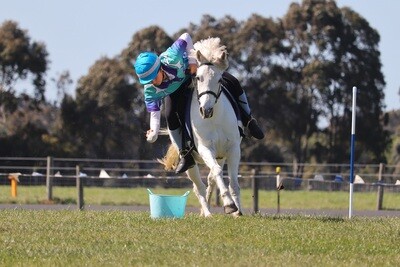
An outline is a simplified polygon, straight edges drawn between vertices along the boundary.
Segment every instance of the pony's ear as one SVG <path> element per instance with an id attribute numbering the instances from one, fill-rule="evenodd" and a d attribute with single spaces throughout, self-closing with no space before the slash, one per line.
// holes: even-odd
<path id="1" fill-rule="evenodd" d="M 200 51 L 201 50 L 197 50 L 196 53 L 196 58 L 198 62 L 203 62 L 205 58 L 204 57 Z"/>
<path id="2" fill-rule="evenodd" d="M 220 58 L 221 61 L 226 61 L 228 56 L 227 52 L 223 52 Z"/>
<path id="3" fill-rule="evenodd" d="M 225 50 L 221 55 L 219 59 L 218 60 L 218 65 L 221 66 L 219 67 L 224 69 L 228 68 L 229 65 L 228 60 L 228 54 Z"/>

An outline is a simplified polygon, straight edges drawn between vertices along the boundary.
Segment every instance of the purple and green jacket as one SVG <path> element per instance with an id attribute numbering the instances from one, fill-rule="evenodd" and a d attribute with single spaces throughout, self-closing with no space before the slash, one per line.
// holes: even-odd
<path id="1" fill-rule="evenodd" d="M 193 45 L 192 40 L 189 34 L 184 33 L 164 52 L 160 54 L 161 67 L 168 77 L 158 87 L 150 83 L 144 86 L 144 95 L 146 107 L 148 112 L 160 111 L 160 108 L 163 98 L 177 90 L 186 80 L 190 78 L 190 75 L 186 74 L 186 70 L 190 64 L 196 63 L 195 58 L 189 58 L 190 49 L 193 49 Z"/>

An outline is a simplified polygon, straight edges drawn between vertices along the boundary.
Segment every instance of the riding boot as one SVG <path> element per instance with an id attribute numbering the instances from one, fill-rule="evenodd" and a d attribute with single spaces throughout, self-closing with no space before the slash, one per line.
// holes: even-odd
<path id="1" fill-rule="evenodd" d="M 182 173 L 191 168 L 195 165 L 195 162 L 190 150 L 188 149 L 181 149 L 180 151 L 179 149 L 179 154 L 180 160 L 175 170 L 175 173 L 180 174 L 178 173 Z"/>
<path id="2" fill-rule="evenodd" d="M 239 96 L 238 103 L 240 107 L 242 120 L 242 121 L 246 128 L 248 128 L 250 135 L 257 139 L 262 139 L 264 138 L 264 134 L 254 117 L 251 115 L 251 111 L 247 100 L 246 94 L 243 92 L 244 93 Z"/>
<path id="3" fill-rule="evenodd" d="M 180 128 L 173 130 L 168 130 L 171 141 L 178 147 L 180 160 L 175 170 L 176 173 L 182 173 L 191 168 L 195 165 L 195 162 L 190 150 L 186 148 L 183 148 L 182 136 L 182 132 Z"/>

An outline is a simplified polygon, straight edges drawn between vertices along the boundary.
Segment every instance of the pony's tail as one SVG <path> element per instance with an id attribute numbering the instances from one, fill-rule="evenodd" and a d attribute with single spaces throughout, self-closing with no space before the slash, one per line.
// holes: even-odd
<path id="1" fill-rule="evenodd" d="M 176 146 L 172 144 L 171 143 L 166 153 L 162 159 L 157 159 L 158 162 L 164 165 L 164 169 L 167 171 L 171 171 L 175 169 L 179 161 L 179 154 L 178 150 Z"/>

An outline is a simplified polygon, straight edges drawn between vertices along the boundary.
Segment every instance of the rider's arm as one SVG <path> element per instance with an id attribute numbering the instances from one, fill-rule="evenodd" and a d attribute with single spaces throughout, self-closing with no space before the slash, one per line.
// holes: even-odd
<path id="1" fill-rule="evenodd" d="M 151 94 L 154 91 L 151 91 L 149 86 L 145 86 L 145 102 L 147 111 L 150 112 L 150 128 L 146 133 L 146 138 L 148 142 L 152 143 L 156 141 L 157 140 L 160 127 L 161 107 L 161 103 L 163 103 L 159 100 L 150 100 L 155 96 Z"/>
<path id="2" fill-rule="evenodd" d="M 190 72 L 191 76 L 192 75 L 196 74 L 197 68 L 197 61 L 195 57 L 190 54 L 192 54 L 191 51 L 192 50 L 194 49 L 193 42 L 191 37 L 188 33 L 184 33 L 178 38 L 184 40 L 186 43 L 186 53 L 188 56 L 188 61 L 189 65 L 188 68 Z"/>
<path id="3" fill-rule="evenodd" d="M 155 142 L 157 140 L 160 127 L 160 118 L 161 112 L 159 111 L 154 111 L 150 112 L 150 129 L 146 132 L 147 141 L 151 143 Z"/>

